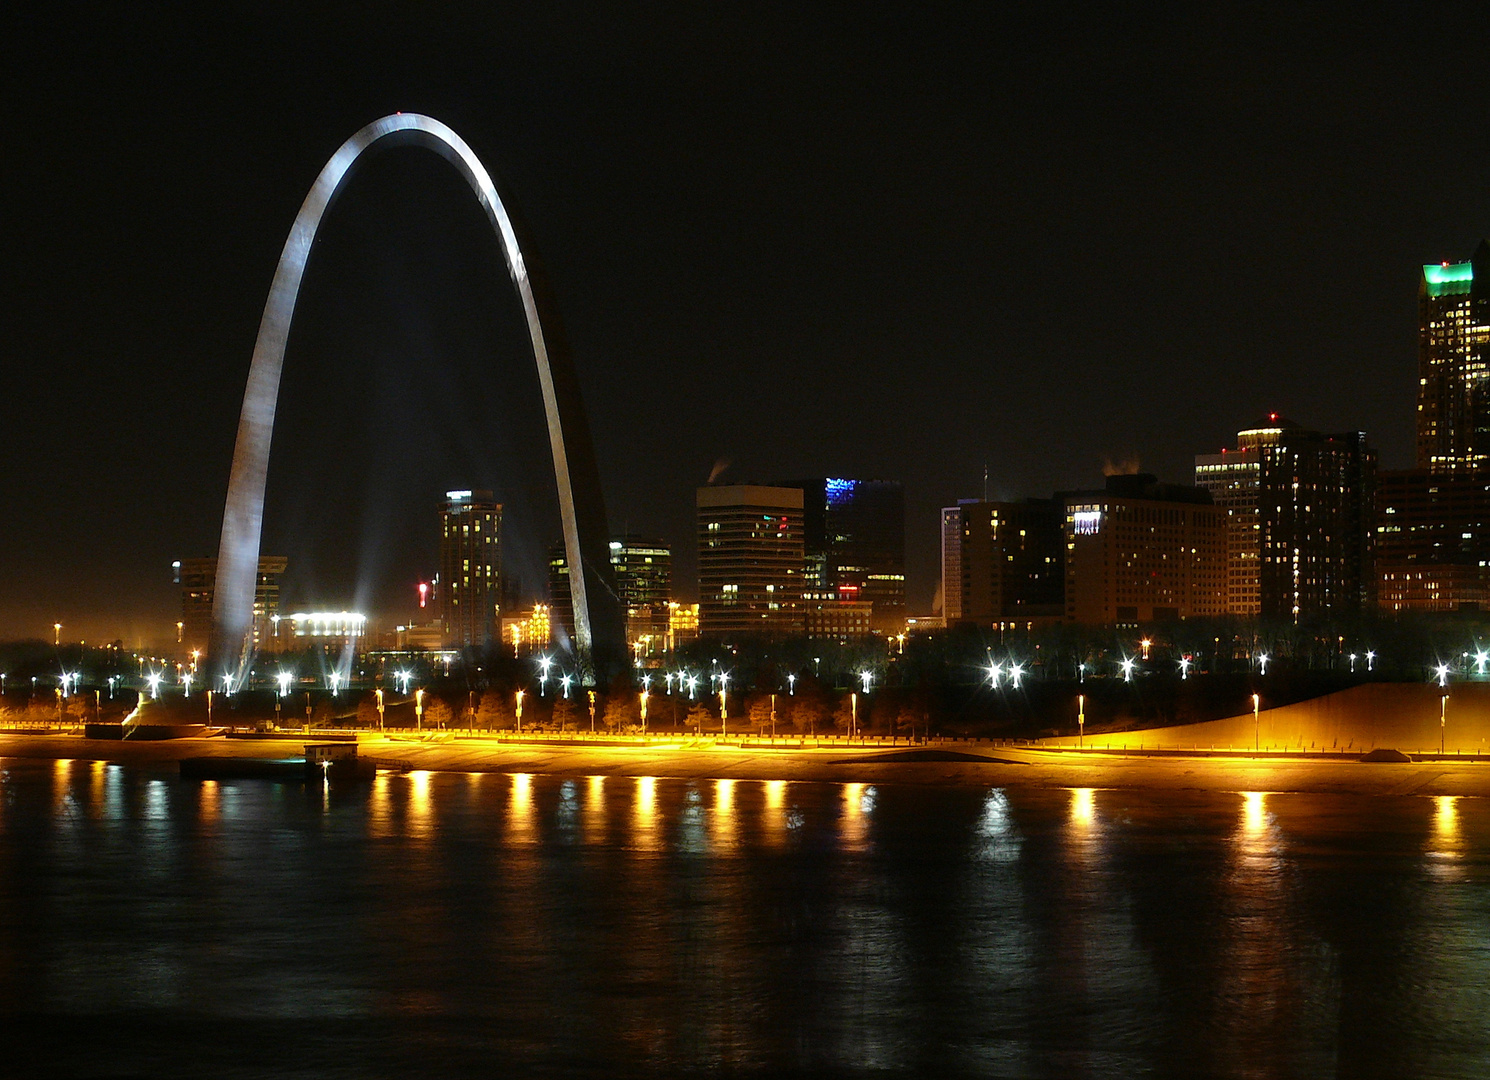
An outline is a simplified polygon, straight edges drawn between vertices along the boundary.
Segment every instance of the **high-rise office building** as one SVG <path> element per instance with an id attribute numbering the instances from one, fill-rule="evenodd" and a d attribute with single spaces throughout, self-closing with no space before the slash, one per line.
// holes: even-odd
<path id="1" fill-rule="evenodd" d="M 443 590 L 440 607 L 446 643 L 455 647 L 481 645 L 499 639 L 500 631 L 502 506 L 494 501 L 490 491 L 448 491 L 442 510 L 442 530 L 440 556 L 440 580 Z"/>
<path id="2" fill-rule="evenodd" d="M 943 612 L 946 626 L 966 622 L 980 625 L 1027 624 L 1042 620 L 1058 621 L 1065 616 L 1063 506 L 1055 499 L 1030 499 L 1019 502 L 993 502 L 966 499 L 942 511 Z"/>
<path id="3" fill-rule="evenodd" d="M 1158 482 L 1151 474 L 1108 476 L 1103 490 L 1063 493 L 1064 523 L 1067 619 L 1074 623 L 1126 625 L 1225 614 L 1226 518 L 1205 489 Z"/>
<path id="4" fill-rule="evenodd" d="M 1417 408 L 1417 468 L 1436 472 L 1490 469 L 1490 244 L 1482 240 L 1469 262 L 1424 265 L 1419 290 L 1419 386 Z"/>
<path id="5" fill-rule="evenodd" d="M 1236 449 L 1195 457 L 1196 482 L 1227 515 L 1226 612 L 1284 622 L 1354 615 L 1375 604 L 1374 534 L 1376 458 L 1363 433 L 1320 434 L 1272 414 L 1264 424 L 1238 432 Z"/>
<path id="6" fill-rule="evenodd" d="M 701 634 L 713 636 L 736 634 L 796 635 L 803 632 L 801 601 L 803 590 L 803 490 L 798 487 L 734 485 L 699 487 L 696 495 Z"/>
<path id="7" fill-rule="evenodd" d="M 184 654 L 208 650 L 211 632 L 217 562 L 215 557 L 178 560 L 172 564 L 173 579 L 181 588 L 182 620 L 181 641 Z M 257 566 L 251 635 L 255 649 L 273 648 L 274 632 L 280 613 L 280 580 L 287 567 L 286 557 L 261 556 Z"/>
<path id="8" fill-rule="evenodd" d="M 1433 472 L 1426 470 L 1380 471 L 1377 484 L 1376 559 L 1379 605 L 1386 610 L 1436 612 L 1490 610 L 1490 473 L 1469 471 Z"/>
<path id="9" fill-rule="evenodd" d="M 903 631 L 905 615 L 905 495 L 900 482 L 826 477 L 784 482 L 782 487 L 800 487 L 803 492 L 804 588 L 818 597 L 871 604 L 871 627 L 891 635 Z"/>
<path id="10" fill-rule="evenodd" d="M 629 534 L 609 541 L 610 562 L 618 594 L 625 614 L 627 643 L 637 657 L 657 655 L 667 651 L 671 594 L 671 547 L 664 541 Z"/>
<path id="11" fill-rule="evenodd" d="M 625 609 L 651 607 L 664 612 L 671 598 L 671 547 L 667 542 L 628 534 L 610 541 L 609 552 L 618 595 Z"/>

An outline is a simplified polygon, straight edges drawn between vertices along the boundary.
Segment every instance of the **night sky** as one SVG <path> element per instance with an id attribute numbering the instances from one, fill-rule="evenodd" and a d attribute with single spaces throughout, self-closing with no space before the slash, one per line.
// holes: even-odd
<path id="1" fill-rule="evenodd" d="M 166 640 L 177 615 L 170 561 L 215 553 L 234 434 L 259 316 L 282 243 L 309 185 L 334 149 L 363 124 L 394 110 L 425 112 L 453 126 L 503 181 L 534 236 L 572 339 L 613 524 L 673 541 L 679 592 L 693 591 L 692 492 L 720 463 L 735 481 L 818 474 L 899 479 L 907 486 L 911 607 L 927 611 L 937 584 L 937 507 L 981 492 L 985 462 L 996 497 L 1099 484 L 1104 462 L 1131 461 L 1174 481 L 1270 408 L 1317 429 L 1366 429 L 1387 468 L 1411 464 L 1418 264 L 1467 258 L 1490 224 L 1490 20 L 1480 5 L 1397 5 L 1373 15 L 1284 4 L 1229 14 L 1180 7 L 1139 17 L 1060 4 L 1047 22 L 1005 22 L 991 5 L 521 5 L 192 8 L 58 4 L 4 16 L 4 244 L 0 637 L 49 636 Z M 495 487 L 509 508 L 509 567 L 531 579 L 557 527 L 535 378 L 497 245 L 463 182 L 435 155 L 405 148 L 366 163 L 328 217 L 306 279 L 286 364 L 263 549 L 291 557 L 287 605 L 357 604 L 402 617 L 416 577 L 436 570 L 436 506 L 447 487 Z"/>

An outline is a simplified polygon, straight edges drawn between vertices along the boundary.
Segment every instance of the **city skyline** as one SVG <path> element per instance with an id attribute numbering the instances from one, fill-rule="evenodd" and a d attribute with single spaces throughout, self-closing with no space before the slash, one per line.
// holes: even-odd
<path id="1" fill-rule="evenodd" d="M 62 45 L 16 57 L 11 74 L 33 152 L 6 169 L 16 251 L 31 273 L 8 298 L 15 414 L 6 462 L 12 537 L 0 552 L 0 637 L 41 636 L 59 619 L 85 637 L 162 633 L 178 609 L 169 561 L 213 554 L 254 324 L 291 216 L 319 163 L 349 130 L 391 109 L 423 109 L 461 130 L 524 205 L 571 334 L 596 441 L 611 530 L 665 536 L 679 555 L 676 581 L 691 583 L 692 490 L 721 467 L 723 483 L 808 474 L 901 480 L 907 493 L 909 610 L 926 611 L 936 584 L 938 508 L 977 494 L 985 462 L 1003 499 L 1092 486 L 1105 458 L 1183 481 L 1194 454 L 1224 447 L 1238 428 L 1271 409 L 1327 430 L 1365 430 L 1388 469 L 1412 464 L 1417 274 L 1422 263 L 1467 260 L 1490 226 L 1490 168 L 1470 37 L 1388 21 L 1305 48 L 1311 17 L 1296 13 L 1269 27 L 1194 19 L 1179 26 L 1085 27 L 1059 47 L 1048 27 L 1009 27 L 968 14 L 959 20 L 877 15 L 845 28 L 802 17 L 767 40 L 746 24 L 474 27 L 473 38 L 512 59 L 508 74 L 477 77 L 479 48 L 458 49 L 443 75 L 434 41 L 404 48 L 393 31 L 358 30 L 368 56 L 407 56 L 370 82 L 340 60 L 274 70 L 261 95 L 237 100 L 255 40 L 286 30 L 267 22 L 236 47 L 223 32 L 197 57 L 183 30 L 155 26 L 154 45 L 81 62 L 62 89 L 47 74 L 111 29 L 34 23 L 25 31 Z M 337 207 L 307 280 L 307 314 L 290 347 L 318 354 L 324 373 L 287 372 L 283 469 L 272 470 L 263 549 L 290 557 L 289 590 L 348 597 L 368 578 L 379 600 L 433 567 L 435 517 L 409 511 L 453 487 L 491 487 L 512 513 L 516 572 L 537 582 L 554 529 L 544 522 L 544 442 L 531 430 L 512 311 L 492 311 L 497 255 L 437 161 L 388 161 Z M 1408 91 L 1437 71 L 1454 73 L 1456 94 L 1425 117 Z M 1196 95 L 1217 80 L 1277 84 L 1272 98 Z M 630 48 L 690 56 L 631 81 Z M 1134 82 L 1125 46 L 1164 63 L 1152 85 Z M 297 41 L 320 54 L 332 31 L 312 19 Z M 742 81 L 768 57 L 782 76 L 769 87 Z M 865 157 L 887 152 L 885 170 L 865 176 Z M 493 355 L 501 376 L 471 377 Z"/>

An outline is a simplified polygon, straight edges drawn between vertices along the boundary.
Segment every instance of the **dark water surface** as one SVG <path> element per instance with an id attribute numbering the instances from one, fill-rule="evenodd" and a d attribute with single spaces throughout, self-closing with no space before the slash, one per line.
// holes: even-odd
<path id="1" fill-rule="evenodd" d="M 197 783 L 101 763 L 2 761 L 0 769 L 0 1075 L 315 1076 L 753 1074 L 1068 1077 L 1490 1077 L 1490 804 L 1472 799 L 967 788 L 445 774 L 380 774 L 372 786 L 329 791 L 255 781 Z"/>

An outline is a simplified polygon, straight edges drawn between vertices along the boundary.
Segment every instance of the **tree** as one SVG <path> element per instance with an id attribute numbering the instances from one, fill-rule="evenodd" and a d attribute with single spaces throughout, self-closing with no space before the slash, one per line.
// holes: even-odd
<path id="1" fill-rule="evenodd" d="M 833 722 L 836 729 L 846 733 L 851 730 L 855 717 L 855 702 L 853 693 L 846 693 L 841 696 L 833 712 Z"/>
<path id="2" fill-rule="evenodd" d="M 608 694 L 605 702 L 602 721 L 607 727 L 618 730 L 637 725 L 640 721 L 639 710 L 639 701 L 636 696 L 628 692 Z"/>
<path id="3" fill-rule="evenodd" d="M 482 694 L 477 709 L 476 726 L 487 729 L 499 729 L 513 726 L 515 719 L 513 707 L 506 696 L 494 690 L 489 690 Z"/>
<path id="4" fill-rule="evenodd" d="M 454 718 L 454 711 L 449 703 L 441 697 L 431 696 L 424 708 L 424 723 L 430 727 L 446 728 Z"/>
<path id="5" fill-rule="evenodd" d="M 376 699 L 374 695 L 366 695 L 360 699 L 357 705 L 357 727 L 373 730 L 379 728 L 380 718 L 376 705 Z"/>
<path id="6" fill-rule="evenodd" d="M 713 722 L 713 714 L 701 703 L 695 702 L 690 706 L 686 718 L 687 726 L 694 728 L 701 734 L 705 726 Z"/>
<path id="7" fill-rule="evenodd" d="M 553 724 L 561 731 L 566 731 L 577 724 L 578 711 L 573 702 L 567 698 L 561 697 L 554 701 L 552 713 Z"/>
<path id="8" fill-rule="evenodd" d="M 771 722 L 771 706 L 770 695 L 754 695 L 749 701 L 747 708 L 747 715 L 750 723 L 757 733 L 765 732 L 769 729 Z"/>

